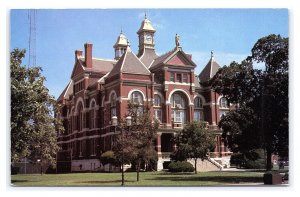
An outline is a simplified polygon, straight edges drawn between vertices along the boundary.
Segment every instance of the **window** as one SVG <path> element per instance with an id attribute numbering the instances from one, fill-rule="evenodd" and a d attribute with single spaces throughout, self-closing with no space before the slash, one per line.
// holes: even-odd
<path id="1" fill-rule="evenodd" d="M 225 116 L 227 112 L 225 111 L 220 111 L 220 118 L 221 120 L 222 116 Z"/>
<path id="2" fill-rule="evenodd" d="M 74 86 L 74 92 L 76 93 L 84 89 L 84 81 L 83 81 L 76 83 Z"/>
<path id="3" fill-rule="evenodd" d="M 80 101 L 78 108 L 77 107 L 78 111 L 77 123 L 78 127 L 77 127 L 79 131 L 81 131 L 83 127 L 83 106 L 81 102 Z"/>
<path id="4" fill-rule="evenodd" d="M 185 99 L 182 94 L 176 93 L 174 93 L 171 98 L 171 103 L 173 108 L 186 108 L 186 103 Z"/>
<path id="5" fill-rule="evenodd" d="M 95 102 L 93 101 L 91 105 L 90 115 L 91 117 L 90 116 L 91 124 L 91 128 L 96 128 L 96 115 Z"/>
<path id="6" fill-rule="evenodd" d="M 199 122 L 204 120 L 204 115 L 202 110 L 195 110 L 194 113 L 194 121 L 198 121 Z"/>
<path id="7" fill-rule="evenodd" d="M 161 99 L 159 95 L 155 94 L 154 97 L 154 106 L 161 106 Z"/>
<path id="8" fill-rule="evenodd" d="M 116 116 L 116 101 L 117 97 L 115 93 L 114 92 L 111 96 L 110 101 L 111 113 L 111 117 Z"/>
<path id="9" fill-rule="evenodd" d="M 73 157 L 74 157 L 76 152 L 76 142 L 74 141 L 72 142 L 71 143 L 71 148 L 72 152 L 71 150 L 72 156 Z"/>
<path id="10" fill-rule="evenodd" d="M 171 100 L 171 102 L 172 118 L 174 122 L 178 122 L 185 123 L 186 121 L 186 116 L 187 112 L 186 105 L 187 107 L 186 101 L 186 97 L 182 93 L 178 93 L 176 92 L 172 95 Z"/>
<path id="11" fill-rule="evenodd" d="M 183 76 L 183 81 L 184 83 L 188 83 L 188 77 L 187 73 L 184 73 Z"/>
<path id="12" fill-rule="evenodd" d="M 219 107 L 222 108 L 229 108 L 229 106 L 226 98 L 224 97 L 223 96 L 220 100 Z"/>
<path id="13" fill-rule="evenodd" d="M 160 109 L 154 109 L 154 114 L 156 119 L 161 123 L 162 121 L 162 110 Z"/>
<path id="14" fill-rule="evenodd" d="M 177 75 L 176 73 L 176 81 L 181 83 L 182 81 L 182 76 L 179 72 Z"/>
<path id="15" fill-rule="evenodd" d="M 175 122 L 182 122 L 182 118 L 181 113 L 180 111 L 175 111 Z"/>
<path id="16" fill-rule="evenodd" d="M 170 74 L 170 81 L 175 82 L 175 75 L 172 71 Z"/>
<path id="17" fill-rule="evenodd" d="M 155 94 L 154 97 L 154 107 L 153 105 L 154 109 L 154 115 L 157 120 L 161 123 L 162 121 L 162 116 L 161 101 L 161 97 L 157 94 Z"/>
<path id="18" fill-rule="evenodd" d="M 143 104 L 143 97 L 141 93 L 137 91 L 134 91 L 131 95 L 131 102 L 135 104 L 139 104 L 139 105 Z"/>
<path id="19" fill-rule="evenodd" d="M 92 139 L 90 140 L 91 144 L 90 142 L 91 149 L 90 150 L 92 151 L 90 152 L 91 156 L 95 156 L 96 154 L 97 139 Z"/>
<path id="20" fill-rule="evenodd" d="M 79 156 L 83 156 L 82 151 L 83 153 L 83 141 L 79 141 Z"/>
<path id="21" fill-rule="evenodd" d="M 134 91 L 131 95 L 131 102 L 134 104 L 134 108 L 132 112 L 138 116 L 141 114 L 143 114 L 143 96 L 140 92 L 136 91 Z"/>
<path id="22" fill-rule="evenodd" d="M 196 97 L 194 100 L 194 121 L 198 121 L 199 122 L 204 120 L 203 107 L 203 103 L 201 98 L 200 97 Z"/>
<path id="23" fill-rule="evenodd" d="M 201 98 L 200 97 L 196 97 L 194 101 L 195 110 L 196 109 L 201 108 L 203 108 L 203 104 Z"/>

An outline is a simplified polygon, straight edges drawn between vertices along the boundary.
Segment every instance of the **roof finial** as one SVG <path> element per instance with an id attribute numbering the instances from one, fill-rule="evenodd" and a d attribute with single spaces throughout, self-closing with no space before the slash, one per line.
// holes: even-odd
<path id="1" fill-rule="evenodd" d="M 122 25 L 121 28 L 121 35 L 123 33 L 122 29 Z"/>
<path id="2" fill-rule="evenodd" d="M 214 57 L 214 52 L 215 51 L 211 50 L 211 59 L 215 58 Z"/>
<path id="3" fill-rule="evenodd" d="M 180 47 L 180 37 L 176 32 L 175 39 L 176 48 Z"/>
<path id="4" fill-rule="evenodd" d="M 130 46 L 130 42 L 128 38 L 127 41 L 127 46 Z"/>
<path id="5" fill-rule="evenodd" d="M 147 14 L 145 9 L 145 19 L 147 19 Z"/>

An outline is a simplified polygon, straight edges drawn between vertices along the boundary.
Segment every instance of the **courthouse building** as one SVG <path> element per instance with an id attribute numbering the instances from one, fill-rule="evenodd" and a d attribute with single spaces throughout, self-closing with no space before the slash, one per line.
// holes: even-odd
<path id="1" fill-rule="evenodd" d="M 220 169 L 227 166 L 231 152 L 224 145 L 220 131 L 217 126 L 221 116 L 229 110 L 229 105 L 225 98 L 213 91 L 206 82 L 213 77 L 220 67 L 214 58 L 213 51 L 207 64 L 200 73 L 195 73 L 196 64 L 192 61 L 192 54 L 185 53 L 180 44 L 179 35 L 175 36 L 174 48 L 159 56 L 155 50 L 155 40 L 155 30 L 146 15 L 137 32 L 139 43 L 137 54 L 131 50 L 130 45 L 125 35 L 121 32 L 113 46 L 115 57 L 111 59 L 104 59 L 93 57 L 93 44 L 89 43 L 84 44 L 84 50 L 75 50 L 74 66 L 69 82 L 57 100 L 63 107 L 60 115 L 63 120 L 65 132 L 58 136 L 58 143 L 61 149 L 57 157 L 57 165 L 58 171 L 79 171 L 100 170 L 104 168 L 99 160 L 101 153 L 112 149 L 112 143 L 115 133 L 111 121 L 112 116 L 117 116 L 119 120 L 124 117 L 127 111 L 128 100 L 143 106 L 148 106 L 152 116 L 161 123 L 156 137 L 155 145 L 158 156 L 157 170 L 162 170 L 163 162 L 170 160 L 170 155 L 175 147 L 171 141 L 176 129 L 181 129 L 185 123 L 195 120 L 208 122 L 209 127 L 215 134 L 215 148 L 208 160 L 199 163 L 206 166 L 203 170 Z"/>

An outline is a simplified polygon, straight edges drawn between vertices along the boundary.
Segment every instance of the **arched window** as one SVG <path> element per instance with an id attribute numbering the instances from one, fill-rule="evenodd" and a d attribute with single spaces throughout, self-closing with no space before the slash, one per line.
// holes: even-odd
<path id="1" fill-rule="evenodd" d="M 133 111 L 134 109 L 133 113 L 135 113 L 138 117 L 141 114 L 143 114 L 143 96 L 139 91 L 135 91 L 133 92 L 132 92 L 130 100 L 133 105 L 134 103 L 134 107 Z"/>
<path id="2" fill-rule="evenodd" d="M 203 102 L 201 98 L 200 97 L 196 97 L 194 100 L 194 121 L 198 121 L 199 122 L 204 120 L 203 107 Z"/>
<path id="3" fill-rule="evenodd" d="M 90 128 L 96 128 L 96 112 L 95 105 L 96 107 L 95 101 L 92 101 L 91 106 L 90 114 L 91 118 L 90 117 L 91 122 L 90 126 L 92 127 Z"/>
<path id="4" fill-rule="evenodd" d="M 186 122 L 187 106 L 187 101 L 186 96 L 179 92 L 175 92 L 171 97 L 171 102 L 172 118 L 174 122 L 184 123 Z"/>
<path id="5" fill-rule="evenodd" d="M 77 127 L 78 131 L 81 131 L 83 127 L 83 106 L 81 102 L 80 102 L 77 108 L 78 115 L 77 120 L 77 125 L 78 125 Z"/>
<path id="6" fill-rule="evenodd" d="M 162 120 L 162 114 L 161 97 L 157 94 L 155 94 L 154 97 L 154 107 L 153 105 L 154 111 L 154 116 L 161 124 Z"/>
<path id="7" fill-rule="evenodd" d="M 70 130 L 71 128 L 71 133 L 75 132 L 73 131 L 75 130 L 76 130 L 75 122 L 76 124 L 74 112 L 75 111 L 73 107 L 71 110 L 70 119 L 71 123 L 71 127 Z"/>
<path id="8" fill-rule="evenodd" d="M 112 93 L 110 99 L 110 105 L 111 117 L 116 116 L 116 103 L 117 97 L 115 93 Z"/>
<path id="9" fill-rule="evenodd" d="M 136 91 L 134 91 L 133 93 L 132 91 L 131 98 L 132 99 L 130 99 L 133 104 L 137 104 L 142 105 L 143 103 L 143 96 L 140 92 Z"/>

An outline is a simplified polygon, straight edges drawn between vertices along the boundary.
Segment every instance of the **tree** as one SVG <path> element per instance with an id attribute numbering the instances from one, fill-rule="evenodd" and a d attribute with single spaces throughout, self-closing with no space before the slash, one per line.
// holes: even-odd
<path id="1" fill-rule="evenodd" d="M 174 140 L 177 146 L 176 155 L 180 155 L 182 159 L 183 158 L 186 158 L 184 159 L 190 158 L 194 159 L 194 161 L 195 175 L 197 172 L 197 159 L 201 159 L 203 160 L 207 158 L 208 156 L 209 151 L 214 148 L 215 141 L 214 140 L 214 136 L 211 131 L 206 128 L 206 124 L 204 123 L 192 122 L 186 125 L 183 129 L 175 135 Z"/>
<path id="2" fill-rule="evenodd" d="M 153 155 L 156 154 L 154 146 L 154 141 L 159 124 L 156 120 L 153 122 L 150 116 L 150 112 L 145 105 L 143 110 L 140 105 L 129 103 L 128 106 L 128 114 L 126 114 L 126 117 L 129 116 L 132 118 L 132 125 L 129 127 L 127 127 L 124 120 L 121 120 L 121 128 L 119 128 L 123 130 L 123 140 L 121 135 L 117 135 L 116 142 L 114 148 L 117 157 L 120 162 L 122 155 L 122 149 L 124 156 L 126 163 L 132 163 L 136 164 L 137 180 L 139 182 L 139 174 L 142 162 L 146 164 L 146 166 L 150 164 L 153 159 Z"/>
<path id="3" fill-rule="evenodd" d="M 59 117 L 59 113 L 56 117 L 54 114 L 59 111 L 60 106 L 56 104 L 56 101 L 53 96 L 49 95 L 49 90 L 44 85 L 45 77 L 41 76 L 42 69 L 39 67 L 34 67 L 26 68 L 26 66 L 22 66 L 22 60 L 25 56 L 25 50 L 15 49 L 11 53 L 10 59 L 11 77 L 11 162 L 17 162 L 22 158 L 26 157 L 34 161 L 40 160 L 42 164 L 49 163 L 53 165 L 55 164 L 56 153 L 59 147 L 57 146 L 56 141 L 57 133 L 62 132 L 63 128 Z"/>
<path id="4" fill-rule="evenodd" d="M 239 109 L 230 112 L 220 121 L 219 125 L 223 130 L 223 136 L 226 140 L 231 150 L 246 153 L 252 152 L 256 148 L 262 148 L 266 150 L 267 154 L 267 170 L 271 170 L 271 158 L 272 152 L 281 156 L 287 156 L 288 152 L 288 38 L 283 38 L 279 35 L 269 35 L 258 40 L 252 49 L 252 54 L 239 64 L 233 61 L 229 66 L 225 66 L 219 70 L 210 82 L 214 90 L 218 93 L 226 97 L 229 101 L 238 105 Z M 265 70 L 253 69 L 253 62 L 261 62 L 265 64 Z"/>
<path id="5" fill-rule="evenodd" d="M 116 164 L 117 162 L 116 157 L 113 151 L 107 151 L 103 153 L 102 153 L 100 157 L 100 160 L 103 165 L 109 164 L 111 165 L 112 164 Z M 109 167 L 109 172 L 111 168 L 111 167 L 110 165 Z"/>

